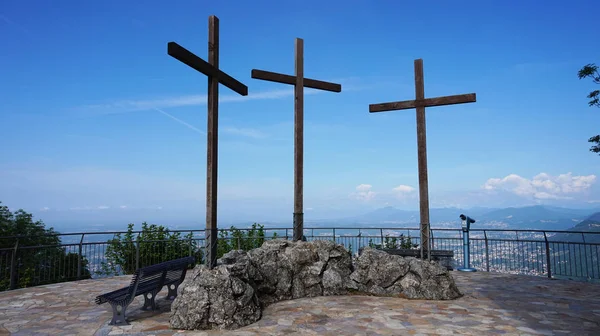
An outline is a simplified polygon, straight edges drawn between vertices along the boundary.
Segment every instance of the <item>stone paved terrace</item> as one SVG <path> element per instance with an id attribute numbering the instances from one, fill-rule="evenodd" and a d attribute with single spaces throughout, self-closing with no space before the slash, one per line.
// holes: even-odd
<path id="1" fill-rule="evenodd" d="M 170 302 L 160 299 L 161 310 L 157 312 L 146 312 L 139 309 L 143 298 L 139 298 L 129 308 L 130 325 L 122 327 L 109 326 L 110 313 L 108 304 L 98 306 L 93 302 L 96 295 L 128 285 L 130 276 L 91 280 L 49 285 L 0 293 L 0 335 L 210 335 L 453 335 L 600 335 L 600 285 L 563 280 L 550 280 L 546 278 L 481 272 L 473 273 L 452 272 L 464 297 L 453 301 L 431 301 L 359 296 L 322 297 L 301 299 L 277 303 L 267 308 L 259 322 L 235 331 L 184 331 L 170 330 L 168 324 Z"/>

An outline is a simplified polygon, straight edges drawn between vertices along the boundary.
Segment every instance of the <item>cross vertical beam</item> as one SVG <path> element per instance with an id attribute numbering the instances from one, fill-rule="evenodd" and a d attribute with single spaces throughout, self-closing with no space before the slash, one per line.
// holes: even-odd
<path id="1" fill-rule="evenodd" d="M 429 246 L 430 228 L 428 185 L 427 147 L 426 142 L 426 128 L 425 107 L 449 105 L 476 102 L 476 93 L 447 96 L 432 98 L 425 98 L 424 89 L 424 84 L 423 63 L 422 59 L 416 59 L 414 63 L 415 87 L 415 100 L 402 101 L 385 103 L 373 104 L 369 105 L 369 112 L 373 113 L 416 108 L 417 139 L 418 159 L 419 195 L 420 205 L 420 220 L 421 258 L 431 259 Z"/>
<path id="2" fill-rule="evenodd" d="M 219 82 L 242 96 L 248 95 L 248 88 L 244 85 L 219 69 L 219 19 L 215 16 L 209 16 L 208 63 L 174 42 L 168 42 L 168 54 L 194 69 L 208 76 L 207 119 L 207 170 L 206 193 L 206 219 L 205 242 L 205 263 L 211 269 L 216 266 L 217 254 L 217 192 L 218 170 L 218 88 Z"/>
<path id="3" fill-rule="evenodd" d="M 294 202 L 293 225 L 293 241 L 301 240 L 303 233 L 303 161 L 304 119 L 304 69 L 303 54 L 304 44 L 302 39 L 297 38 L 295 41 L 295 75 L 294 100 Z"/>
<path id="4" fill-rule="evenodd" d="M 418 145 L 418 170 L 419 192 L 420 216 L 421 260 L 426 256 L 430 260 L 429 253 L 429 242 L 430 230 L 428 186 L 428 172 L 427 159 L 426 136 L 426 129 L 425 106 L 416 106 L 417 143 Z M 416 100 L 421 100 L 425 99 L 424 88 L 423 61 L 420 59 L 414 61 L 415 91 Z"/>
<path id="5" fill-rule="evenodd" d="M 296 38 L 295 43 L 295 76 L 291 76 L 262 70 L 252 69 L 251 74 L 252 78 L 257 79 L 285 84 L 294 85 L 294 181 L 294 202 L 293 225 L 293 241 L 302 240 L 303 232 L 303 144 L 304 126 L 303 122 L 304 110 L 304 87 L 334 92 L 341 92 L 341 85 L 307 78 L 304 78 L 303 51 L 304 49 L 303 39 Z"/>
<path id="6" fill-rule="evenodd" d="M 207 264 L 211 269 L 216 266 L 217 252 L 217 241 L 218 237 L 217 226 L 218 160 L 218 97 L 219 81 L 216 76 L 208 76 L 207 117 L 207 162 L 206 203 L 206 232 L 207 234 L 205 244 Z M 219 69 L 219 20 L 214 16 L 209 16 L 208 61 L 215 69 Z"/>

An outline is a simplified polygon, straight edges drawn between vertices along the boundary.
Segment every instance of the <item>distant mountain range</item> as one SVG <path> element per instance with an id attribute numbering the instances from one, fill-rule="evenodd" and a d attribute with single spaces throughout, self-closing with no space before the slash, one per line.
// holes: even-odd
<path id="1" fill-rule="evenodd" d="M 430 209 L 430 220 L 432 227 L 449 227 L 460 226 L 459 214 L 465 214 L 477 220 L 473 227 L 486 228 L 527 229 L 564 230 L 577 226 L 594 214 L 600 211 L 600 208 L 592 209 L 572 209 L 549 206 L 537 205 L 536 206 L 514 207 L 501 209 L 485 208 L 472 208 L 468 209 L 452 208 L 438 208 Z M 384 207 L 362 215 L 327 222 L 339 225 L 358 225 L 363 224 L 393 226 L 413 226 L 419 222 L 419 211 L 402 210 L 391 207 Z"/>
<path id="2" fill-rule="evenodd" d="M 591 232 L 600 232 L 600 212 L 596 212 L 587 218 L 576 225 L 566 230 L 570 231 Z M 575 234 L 571 233 L 569 234 L 565 234 L 561 233 L 554 236 L 551 240 L 558 241 L 562 241 L 583 242 L 584 238 L 586 243 L 600 243 L 600 235 L 589 235 Z"/>

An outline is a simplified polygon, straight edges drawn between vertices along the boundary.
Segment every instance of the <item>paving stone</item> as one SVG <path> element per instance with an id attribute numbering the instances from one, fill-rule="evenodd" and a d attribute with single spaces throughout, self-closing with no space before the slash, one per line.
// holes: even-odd
<path id="1" fill-rule="evenodd" d="M 408 300 L 399 298 L 350 295 L 307 298 L 276 303 L 266 308 L 260 321 L 235 331 L 218 330 L 202 331 L 179 331 L 168 328 L 170 302 L 164 299 L 166 290 L 158 294 L 159 311 L 142 311 L 143 298 L 137 298 L 128 309 L 129 326 L 108 326 L 111 315 L 109 304 L 98 306 L 93 302 L 96 295 L 127 286 L 131 278 L 127 276 L 79 281 L 0 292 L 0 335 L 141 335 L 199 335 L 203 336 L 232 335 L 246 336 L 267 335 L 489 335 L 600 335 L 600 285 L 563 280 L 550 280 L 546 278 L 481 272 L 473 273 L 452 272 L 458 286 L 465 296 L 453 301 Z"/>

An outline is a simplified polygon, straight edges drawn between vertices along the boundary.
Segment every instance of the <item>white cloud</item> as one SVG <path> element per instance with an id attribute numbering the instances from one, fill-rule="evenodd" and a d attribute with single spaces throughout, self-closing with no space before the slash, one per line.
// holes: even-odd
<path id="1" fill-rule="evenodd" d="M 221 130 L 226 133 L 237 135 L 254 138 L 265 138 L 266 136 L 263 132 L 254 129 L 248 128 L 226 127 L 225 127 Z"/>
<path id="2" fill-rule="evenodd" d="M 89 206 L 81 206 L 83 207 L 76 206 L 78 207 L 73 207 L 69 208 L 69 210 L 76 211 L 86 210 L 90 210 L 93 208 Z"/>
<path id="3" fill-rule="evenodd" d="M 368 201 L 373 200 L 376 194 L 375 192 L 370 189 L 372 189 L 372 185 L 366 184 L 361 184 L 356 187 L 356 191 L 350 194 L 349 197 L 358 200 L 364 201 Z"/>
<path id="4" fill-rule="evenodd" d="M 80 211 L 99 210 L 103 210 L 110 209 L 110 207 L 105 205 L 102 205 L 98 206 L 94 206 L 96 207 L 88 206 L 82 206 L 70 207 L 69 210 L 74 211 Z"/>
<path id="5" fill-rule="evenodd" d="M 503 178 L 491 178 L 486 181 L 482 188 L 489 191 L 498 190 L 507 191 L 519 196 L 537 199 L 537 200 L 560 199 L 570 199 L 576 194 L 580 194 L 589 190 L 596 181 L 596 175 L 578 176 L 573 176 L 571 172 L 554 176 L 545 173 L 541 173 L 533 177 L 533 179 L 528 179 L 515 174 L 511 174 Z"/>
<path id="6" fill-rule="evenodd" d="M 415 188 L 407 185 L 400 185 L 394 188 L 393 187 L 391 194 L 397 199 L 401 201 L 406 201 L 410 199 L 412 199 L 416 197 Z"/>
<path id="7" fill-rule="evenodd" d="M 128 207 L 126 205 L 122 205 L 118 207 L 121 209 L 125 209 Z"/>
<path id="8" fill-rule="evenodd" d="M 400 185 L 394 188 L 393 189 L 394 192 L 405 194 L 407 193 L 411 193 L 415 191 L 415 188 L 412 187 L 407 185 Z"/>
<path id="9" fill-rule="evenodd" d="M 48 207 L 44 207 L 39 210 L 41 211 L 47 211 L 51 209 Z"/>
<path id="10" fill-rule="evenodd" d="M 358 191 L 363 192 L 369 191 L 372 187 L 372 185 L 366 184 L 361 184 L 356 187 L 357 192 Z"/>

